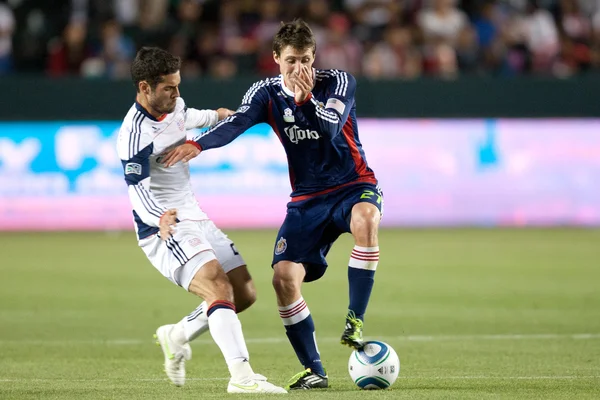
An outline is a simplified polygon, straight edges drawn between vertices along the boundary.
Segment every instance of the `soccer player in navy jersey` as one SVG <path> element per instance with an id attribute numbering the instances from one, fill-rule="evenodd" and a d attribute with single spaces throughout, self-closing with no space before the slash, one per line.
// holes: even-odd
<path id="1" fill-rule="evenodd" d="M 292 191 L 286 217 L 276 239 L 272 264 L 274 272 L 273 283 L 277 296 L 279 310 L 288 338 L 305 370 L 291 378 L 288 389 L 307 389 L 328 387 L 328 379 L 317 349 L 313 319 L 301 293 L 302 283 L 317 280 L 324 274 L 327 267 L 326 256 L 335 240 L 343 233 L 348 232 L 354 236 L 355 244 L 350 256 L 348 272 L 349 290 L 349 306 L 341 343 L 360 349 L 364 344 L 362 336 L 364 316 L 370 296 L 379 259 L 378 229 L 383 207 L 382 195 L 373 171 L 368 165 L 359 139 L 355 108 L 356 80 L 351 74 L 338 70 L 316 70 L 312 68 L 315 58 L 316 44 L 314 36 L 308 25 L 301 19 L 282 24 L 273 41 L 273 55 L 282 75 L 257 82 L 248 90 L 235 114 L 226 118 L 202 135 L 168 152 L 163 161 L 167 168 L 182 160 L 188 161 L 204 151 L 226 145 L 255 124 L 267 122 L 278 136 L 287 154 Z"/>

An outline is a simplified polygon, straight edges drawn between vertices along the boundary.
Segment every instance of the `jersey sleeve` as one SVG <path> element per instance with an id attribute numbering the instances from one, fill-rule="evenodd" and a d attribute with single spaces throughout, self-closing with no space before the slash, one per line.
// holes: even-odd
<path id="1" fill-rule="evenodd" d="M 162 206 L 152 193 L 150 189 L 150 156 L 154 150 L 152 141 L 139 151 L 135 151 L 135 147 L 136 136 L 141 134 L 131 133 L 130 142 L 134 143 L 133 147 L 130 147 L 129 151 L 120 152 L 120 156 L 123 168 L 125 181 L 128 186 L 128 194 L 134 210 L 143 222 L 148 225 L 154 227 L 159 227 L 160 218 L 168 209 Z"/>
<path id="2" fill-rule="evenodd" d="M 353 106 L 356 87 L 356 80 L 352 75 L 345 72 L 332 70 L 331 75 L 328 79 L 328 91 L 331 93 L 324 107 L 320 106 L 311 93 L 303 103 L 297 103 L 304 116 L 319 132 L 332 139 L 340 133 Z"/>
<path id="3" fill-rule="evenodd" d="M 215 125 L 218 121 L 218 114 L 216 110 L 208 110 L 210 109 L 200 110 L 186 107 L 184 108 L 185 122 L 185 129 L 202 128 L 207 127 Z"/>
<path id="4" fill-rule="evenodd" d="M 231 142 L 251 127 L 259 123 L 266 122 L 268 111 L 269 97 L 268 92 L 265 87 L 267 81 L 261 81 L 254 84 L 246 93 L 242 100 L 242 102 L 234 114 L 217 123 L 214 127 L 187 142 L 195 145 L 201 150 L 206 150 L 221 147 Z"/>

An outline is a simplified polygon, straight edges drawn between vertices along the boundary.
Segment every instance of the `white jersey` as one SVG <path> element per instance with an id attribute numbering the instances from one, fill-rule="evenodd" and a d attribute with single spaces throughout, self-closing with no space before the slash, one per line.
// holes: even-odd
<path id="1" fill-rule="evenodd" d="M 159 232 L 159 220 L 164 212 L 172 208 L 177 209 L 178 220 L 203 220 L 208 218 L 201 209 L 192 190 L 188 163 L 181 161 L 166 169 L 161 163 L 161 154 L 186 142 L 186 130 L 198 127 L 207 127 L 218 123 L 218 113 L 213 110 L 198 110 L 186 107 L 183 99 L 178 98 L 173 112 L 158 120 L 151 115 L 137 102 L 128 111 L 118 134 L 117 151 L 123 165 L 125 180 L 128 185 L 128 192 L 133 208 L 133 215 L 137 230 L 138 240 Z"/>

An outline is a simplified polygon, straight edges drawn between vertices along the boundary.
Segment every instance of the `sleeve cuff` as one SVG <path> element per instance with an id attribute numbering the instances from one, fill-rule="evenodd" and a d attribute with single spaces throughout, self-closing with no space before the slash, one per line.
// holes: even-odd
<path id="1" fill-rule="evenodd" d="M 309 93 L 305 100 L 300 103 L 296 102 L 294 98 L 295 103 L 297 106 L 301 106 L 307 103 L 313 97 L 312 92 L 309 92 Z"/>
<path id="2" fill-rule="evenodd" d="M 202 151 L 203 150 L 200 144 L 199 145 L 196 141 L 192 140 L 188 140 L 184 143 L 189 144 L 191 144 L 195 146 L 198 150 Z"/>

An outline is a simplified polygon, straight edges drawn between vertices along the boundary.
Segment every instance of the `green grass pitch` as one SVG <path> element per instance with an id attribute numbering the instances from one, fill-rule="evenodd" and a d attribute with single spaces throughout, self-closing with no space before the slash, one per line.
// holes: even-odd
<path id="1" fill-rule="evenodd" d="M 330 376 L 330 390 L 289 394 L 292 398 L 345 399 L 600 399 L 600 230 L 555 229 L 443 230 L 383 230 L 380 236 L 381 258 L 365 326 L 366 337 L 387 341 L 399 354 L 402 366 L 399 378 L 390 390 L 365 392 L 355 389 L 346 370 L 350 350 L 337 343 L 343 327 L 347 301 L 346 267 L 352 244 L 350 236 L 341 237 L 328 257 L 330 268 L 323 279 L 305 286 L 304 295 L 315 320 L 321 355 Z M 199 300 L 168 282 L 149 264 L 137 246 L 132 232 L 116 233 L 0 233 L 0 399 L 202 399 L 235 397 L 225 393 L 227 370 L 218 349 L 207 334 L 193 343 L 193 358 L 188 364 L 188 383 L 180 389 L 169 384 L 162 371 L 162 354 L 151 338 L 158 325 L 176 322 L 195 308 Z M 259 297 L 252 309 L 240 314 L 254 369 L 281 385 L 301 368 L 284 334 L 271 285 L 270 257 L 275 237 L 274 231 L 230 231 L 230 235 L 245 258 L 256 281 Z"/>

